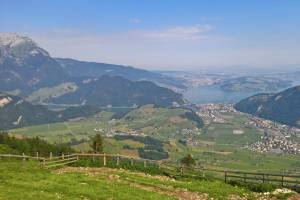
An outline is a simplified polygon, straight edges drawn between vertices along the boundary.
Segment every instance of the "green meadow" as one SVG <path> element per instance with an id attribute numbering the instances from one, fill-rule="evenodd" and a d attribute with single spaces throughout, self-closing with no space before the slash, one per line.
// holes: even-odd
<path id="1" fill-rule="evenodd" d="M 246 115 L 238 113 L 226 113 L 221 115 L 225 119 L 225 123 L 217 123 L 213 122 L 201 129 L 196 129 L 195 123 L 180 116 L 187 111 L 183 109 L 170 109 L 158 108 L 148 105 L 132 111 L 119 119 L 111 120 L 114 113 L 105 111 L 94 116 L 61 123 L 57 123 L 32 126 L 11 130 L 10 133 L 17 136 L 38 137 L 42 138 L 52 143 L 69 143 L 78 151 L 90 151 L 90 138 L 97 133 L 94 129 L 101 129 L 106 132 L 110 130 L 129 131 L 136 130 L 150 136 L 164 141 L 164 148 L 169 154 L 169 159 L 174 161 L 180 159 L 188 154 L 192 154 L 199 164 L 206 167 L 221 169 L 228 169 L 270 172 L 295 171 L 300 171 L 300 156 L 296 155 L 272 154 L 261 154 L 249 151 L 244 149 L 245 145 L 255 142 L 261 137 L 263 131 L 256 128 L 245 127 L 245 123 L 249 121 Z M 104 151 L 108 153 L 117 153 L 134 157 L 139 157 L 138 149 L 145 146 L 143 143 L 129 139 L 125 140 L 117 140 L 113 138 L 104 137 Z M 191 138 L 198 143 L 193 145 L 180 143 L 178 139 L 184 139 L 187 137 L 178 131 L 186 128 L 198 130 Z M 241 130 L 242 134 L 233 134 L 234 130 Z"/>

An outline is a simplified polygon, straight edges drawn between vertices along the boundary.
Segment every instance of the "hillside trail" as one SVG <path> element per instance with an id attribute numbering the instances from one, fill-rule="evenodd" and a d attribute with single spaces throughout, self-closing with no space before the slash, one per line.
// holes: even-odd
<path id="1" fill-rule="evenodd" d="M 92 176 L 101 175 L 108 175 L 107 178 L 110 181 L 115 181 L 125 183 L 129 185 L 146 191 L 155 192 L 160 194 L 174 197 L 180 200 L 207 200 L 208 198 L 208 194 L 202 194 L 195 192 L 188 191 L 187 189 L 181 188 L 173 188 L 175 187 L 165 185 L 157 186 L 152 185 L 148 184 L 143 184 L 135 182 L 133 179 L 123 179 L 119 176 L 113 173 L 122 172 L 128 172 L 125 170 L 114 169 L 108 168 L 94 168 L 72 167 L 66 167 L 57 170 L 55 171 L 59 174 L 72 172 L 86 173 L 84 174 Z M 154 179 L 158 179 L 162 181 L 166 180 L 170 180 L 174 181 L 171 178 L 162 176 L 153 176 L 142 173 L 127 171 L 129 172 L 128 173 L 140 176 L 152 178 Z"/>
<path id="2" fill-rule="evenodd" d="M 73 172 L 83 173 L 90 176 L 95 176 L 100 175 L 105 177 L 109 181 L 115 182 L 124 183 L 136 188 L 151 192 L 153 192 L 177 198 L 179 200 L 214 200 L 214 198 L 209 197 L 208 193 L 201 193 L 189 191 L 185 188 L 177 188 L 170 185 L 165 185 L 163 184 L 158 186 L 156 185 L 141 183 L 138 182 L 132 178 L 124 177 L 119 176 L 117 173 L 123 172 L 128 174 L 137 176 L 150 178 L 159 180 L 163 182 L 166 181 L 178 181 L 169 177 L 156 175 L 151 175 L 140 172 L 134 172 L 122 169 L 103 168 L 83 167 L 65 167 L 54 171 L 59 174 L 68 173 L 75 173 Z M 265 196 L 257 193 L 256 200 L 276 200 L 276 198 L 272 197 Z M 226 198 L 228 200 L 247 200 L 247 197 L 242 197 L 235 195 L 231 195 Z M 287 200 L 300 200 L 300 195 L 296 194 L 288 198 Z"/>

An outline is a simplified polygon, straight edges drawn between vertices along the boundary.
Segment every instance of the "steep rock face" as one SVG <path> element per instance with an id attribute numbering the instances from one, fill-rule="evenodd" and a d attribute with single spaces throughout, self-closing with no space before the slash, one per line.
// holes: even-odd
<path id="1" fill-rule="evenodd" d="M 9 91 L 18 90 L 23 96 L 41 87 L 49 86 L 53 86 L 63 81 L 66 77 L 66 75 L 57 61 L 49 56 L 48 52 L 39 47 L 34 41 L 27 37 L 21 36 L 14 34 L 0 34 L 0 91 Z"/>
<path id="2" fill-rule="evenodd" d="M 300 127 L 300 86 L 296 86 L 275 94 L 261 94 L 250 97 L 243 100 L 236 104 L 235 107 L 239 111 L 255 115 L 264 118 L 280 122 L 286 124 Z"/>

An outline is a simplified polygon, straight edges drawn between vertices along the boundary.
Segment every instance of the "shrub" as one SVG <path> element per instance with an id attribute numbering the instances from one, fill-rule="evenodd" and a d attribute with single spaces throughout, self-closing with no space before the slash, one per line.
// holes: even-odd
<path id="1" fill-rule="evenodd" d="M 182 158 L 180 162 L 184 165 L 190 167 L 196 164 L 196 162 L 193 157 L 192 157 L 189 153 L 186 157 Z"/>

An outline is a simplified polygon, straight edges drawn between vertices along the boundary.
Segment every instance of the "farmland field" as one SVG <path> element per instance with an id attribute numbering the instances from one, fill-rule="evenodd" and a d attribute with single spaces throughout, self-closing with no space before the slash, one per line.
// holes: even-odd
<path id="1" fill-rule="evenodd" d="M 58 123 L 26 127 L 18 129 L 10 130 L 10 134 L 21 136 L 40 137 L 52 143 L 70 143 L 75 149 L 85 151 L 91 150 L 90 143 L 90 138 L 94 136 L 97 132 L 95 129 L 107 132 L 114 130 L 125 132 L 134 130 L 164 141 L 163 149 L 168 152 L 170 160 L 176 160 L 180 159 L 188 154 L 192 154 L 200 165 L 212 168 L 272 172 L 281 172 L 284 170 L 292 170 L 296 172 L 300 171 L 300 156 L 296 155 L 274 154 L 260 154 L 243 149 L 245 145 L 255 142 L 262 136 L 262 130 L 246 127 L 243 125 L 250 120 L 245 115 L 238 113 L 226 113 L 221 115 L 225 119 L 225 123 L 219 123 L 213 122 L 201 129 L 197 129 L 196 125 L 192 122 L 181 117 L 181 114 L 187 111 L 180 109 L 167 109 L 155 108 L 151 106 L 145 106 L 132 111 L 119 119 L 111 120 L 113 112 L 102 112 L 92 117 Z M 118 140 L 113 137 L 104 137 L 104 151 L 108 153 L 117 153 L 127 155 L 134 157 L 140 157 L 138 149 L 143 148 L 145 144 L 131 139 L 122 140 Z M 191 137 L 193 141 L 197 141 L 197 144 L 183 144 L 178 140 L 187 138 Z M 188 128 L 196 131 L 190 136 L 182 133 L 182 130 Z M 239 130 L 238 134 L 233 133 L 235 130 Z"/>

